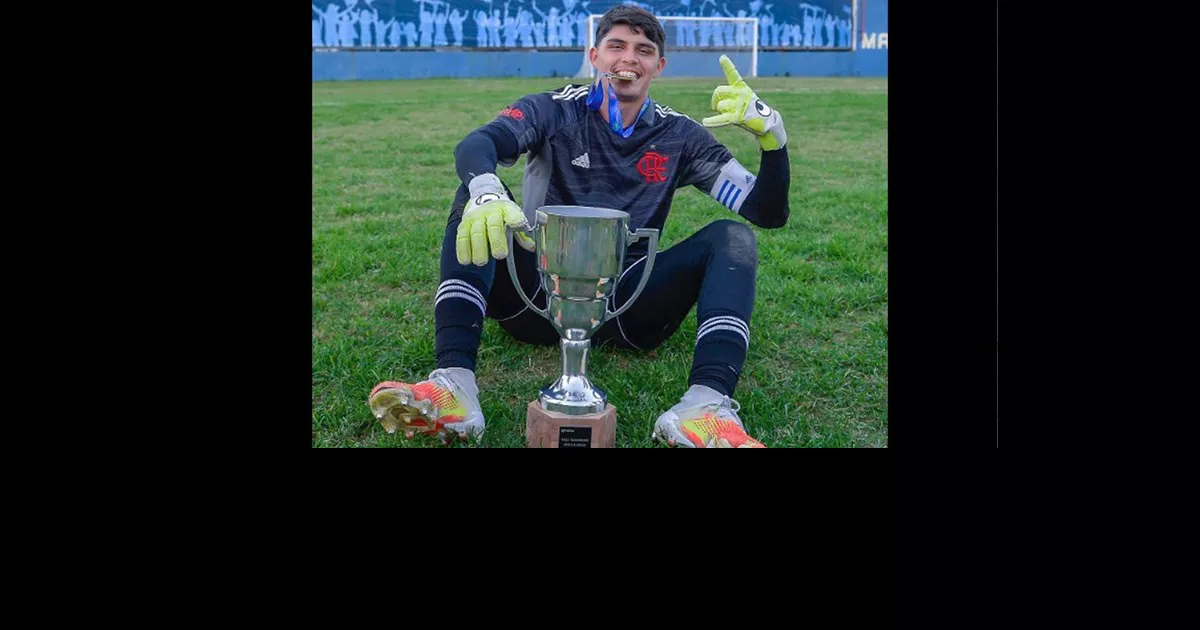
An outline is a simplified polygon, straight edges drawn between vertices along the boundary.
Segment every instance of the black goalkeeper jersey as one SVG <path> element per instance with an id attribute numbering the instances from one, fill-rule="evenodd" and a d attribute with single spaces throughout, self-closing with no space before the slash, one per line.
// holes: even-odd
<path id="1" fill-rule="evenodd" d="M 535 209 L 545 205 L 579 205 L 618 209 L 631 214 L 631 230 L 645 227 L 663 229 L 676 188 L 692 185 L 736 213 L 757 181 L 704 126 L 652 100 L 627 139 L 611 131 L 599 113 L 586 107 L 589 85 L 569 85 L 553 91 L 525 96 L 499 113 L 487 126 L 507 129 L 517 140 L 518 154 L 498 156 L 502 165 L 513 166 L 521 153 L 528 153 L 521 198 L 527 216 L 532 216 Z M 630 245 L 626 264 L 646 254 L 647 240 Z"/>

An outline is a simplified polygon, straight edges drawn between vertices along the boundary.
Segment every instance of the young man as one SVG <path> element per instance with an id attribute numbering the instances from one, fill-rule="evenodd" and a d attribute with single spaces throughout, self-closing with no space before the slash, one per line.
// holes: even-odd
<path id="1" fill-rule="evenodd" d="M 729 83 L 714 90 L 711 107 L 719 113 L 698 123 L 648 98 L 650 84 L 665 68 L 663 27 L 650 12 L 619 4 L 601 18 L 589 57 L 599 76 L 593 85 L 575 85 L 519 99 L 488 124 L 470 133 L 454 150 L 461 183 L 453 203 L 442 248 L 441 281 L 435 300 L 437 370 L 421 383 L 382 382 L 371 391 L 368 404 L 389 432 L 403 425 L 407 434 L 478 435 L 485 429 L 474 374 L 484 316 L 493 318 L 518 341 L 558 345 L 559 336 L 549 323 L 524 306 L 501 260 L 513 254 L 523 290 L 542 308 L 547 297 L 540 289 L 531 239 L 521 231 L 515 240 L 522 248 L 509 252 L 505 226 L 526 228 L 526 216 L 543 205 L 581 205 L 618 209 L 630 213 L 630 228 L 663 228 L 675 189 L 691 184 L 752 223 L 765 228 L 781 228 L 788 220 L 789 167 L 781 116 L 756 97 L 726 56 L 719 59 Z M 693 305 L 697 305 L 698 330 L 689 386 L 680 401 L 656 419 L 652 436 L 673 445 L 688 447 L 763 447 L 746 433 L 732 395 L 748 352 L 757 260 L 754 232 L 738 221 L 720 219 L 658 255 L 645 290 L 628 311 L 603 326 L 593 337 L 594 344 L 653 350 L 675 332 Z M 758 177 L 748 172 L 706 128 L 738 124 L 756 135 L 762 148 Z M 611 309 L 619 308 L 631 297 L 643 268 L 647 243 L 644 239 L 630 246 Z M 523 182 L 524 213 L 495 173 L 497 165 L 512 166 L 523 152 L 529 154 Z"/>

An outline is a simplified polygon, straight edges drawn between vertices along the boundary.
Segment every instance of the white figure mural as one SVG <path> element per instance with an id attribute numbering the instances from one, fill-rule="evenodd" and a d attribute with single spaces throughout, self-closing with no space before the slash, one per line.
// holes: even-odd
<path id="1" fill-rule="evenodd" d="M 339 19 L 341 12 L 336 4 L 328 3 L 324 12 L 315 5 L 311 5 L 314 12 L 321 16 L 321 19 L 324 29 L 323 45 L 328 46 L 335 47 L 339 45 L 339 38 L 337 28 Z"/>
<path id="2" fill-rule="evenodd" d="M 500 28 L 502 24 L 499 9 L 493 10 L 489 28 L 490 40 L 490 46 L 495 47 L 499 47 L 503 46 L 500 34 Z"/>
<path id="3" fill-rule="evenodd" d="M 476 26 L 476 47 L 485 47 L 489 46 L 488 31 L 488 27 L 489 19 L 487 13 L 481 10 L 477 10 L 473 16 Z"/>
<path id="4" fill-rule="evenodd" d="M 661 15 L 688 17 L 752 17 L 758 20 L 758 44 L 762 47 L 850 48 L 854 29 L 852 0 L 715 0 L 418 0 L 312 0 L 311 39 L 313 48 L 399 48 L 468 47 L 541 49 L 577 48 L 588 42 L 587 15 L 602 12 L 617 4 L 641 6 Z M 672 20 L 668 25 L 668 48 L 720 48 L 745 47 L 754 36 L 753 25 L 712 21 Z"/>
<path id="5" fill-rule="evenodd" d="M 537 5 L 535 0 L 531 0 L 531 8 L 542 20 L 534 23 L 534 34 L 536 46 L 539 48 L 556 46 L 558 41 L 556 30 L 553 26 L 554 20 L 557 16 L 557 9 L 553 7 L 550 8 L 550 13 L 548 14 L 540 10 Z M 550 25 L 548 29 L 546 25 Z"/>
<path id="6" fill-rule="evenodd" d="M 532 36 L 532 31 L 533 21 L 531 12 L 520 6 L 517 13 L 517 25 L 519 38 L 521 47 L 531 48 L 535 45 Z M 519 5 L 521 0 L 518 0 Z"/>
<path id="7" fill-rule="evenodd" d="M 433 42 L 433 29 L 434 19 L 433 12 L 425 8 L 427 3 L 433 4 L 431 0 L 412 0 L 419 4 L 419 19 L 420 41 L 419 43 L 421 47 L 431 47 Z M 436 11 L 436 5 L 432 6 Z"/>
<path id="8" fill-rule="evenodd" d="M 365 10 L 357 11 L 359 30 L 359 45 L 365 47 L 370 47 L 375 45 L 375 40 L 371 31 L 372 26 L 378 16 L 377 12 L 373 13 Z"/>
<path id="9" fill-rule="evenodd" d="M 446 28 L 448 20 L 449 8 L 449 3 L 436 0 L 432 0 L 434 4 L 434 46 L 443 47 L 448 45 L 446 33 Z M 439 7 L 443 7 L 444 11 L 439 11 Z"/>
<path id="10" fill-rule="evenodd" d="M 451 26 L 454 41 L 453 45 L 459 47 L 463 47 L 463 23 L 466 18 L 466 14 L 461 12 L 456 8 L 448 15 L 448 20 Z"/>

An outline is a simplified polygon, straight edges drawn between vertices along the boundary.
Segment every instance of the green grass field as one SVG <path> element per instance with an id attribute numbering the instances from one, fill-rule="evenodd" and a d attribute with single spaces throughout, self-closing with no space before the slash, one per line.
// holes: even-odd
<path id="1" fill-rule="evenodd" d="M 452 150 L 459 140 L 522 95 L 563 86 L 565 79 L 461 79 L 312 83 L 312 447 L 441 447 L 436 440 L 387 435 L 365 404 L 371 387 L 381 380 L 422 380 L 435 368 L 433 298 L 439 282 L 439 252 L 449 208 L 457 186 Z M 791 166 L 790 222 L 777 231 L 754 227 L 759 245 L 757 300 L 751 323 L 751 343 L 743 376 L 734 395 L 750 433 L 770 447 L 886 447 L 888 443 L 888 87 L 886 79 L 824 78 L 749 78 L 750 86 L 785 118 Z M 589 355 L 589 374 L 618 409 L 618 447 L 651 447 L 652 422 L 686 391 L 696 330 L 694 309 L 679 331 L 653 354 L 597 347 Z M 487 430 L 477 447 L 524 447 L 525 405 L 561 372 L 559 349 L 515 343 L 493 320 L 485 321 L 477 375 Z M 659 247 L 665 250 L 713 220 L 736 217 L 699 190 L 679 189 Z M 716 79 L 662 79 L 652 85 L 651 97 L 697 120 L 706 115 Z M 757 173 L 760 153 L 751 134 L 729 126 L 713 132 L 748 169 Z M 519 196 L 524 159 L 499 175 Z"/>

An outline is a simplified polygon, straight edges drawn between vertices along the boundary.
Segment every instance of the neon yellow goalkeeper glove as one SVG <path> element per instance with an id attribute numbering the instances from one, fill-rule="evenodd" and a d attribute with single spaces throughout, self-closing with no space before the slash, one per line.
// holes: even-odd
<path id="1" fill-rule="evenodd" d="M 489 257 L 489 243 L 492 256 L 499 260 L 505 259 L 509 253 L 505 226 L 515 228 L 514 236 L 517 243 L 528 251 L 535 251 L 535 242 L 523 231 L 526 227 L 526 219 L 520 207 L 508 198 L 500 179 L 494 174 L 483 174 L 475 177 L 468 184 L 470 196 L 456 234 L 456 252 L 458 263 L 465 265 L 471 263 L 480 266 L 487 264 Z"/>
<path id="2" fill-rule="evenodd" d="M 718 127 L 733 124 L 746 129 L 756 135 L 763 150 L 777 150 L 786 144 L 787 138 L 780 114 L 768 106 L 749 88 L 728 56 L 722 55 L 719 60 L 729 85 L 719 86 L 713 91 L 711 108 L 719 114 L 702 119 L 702 124 L 706 127 Z"/>

